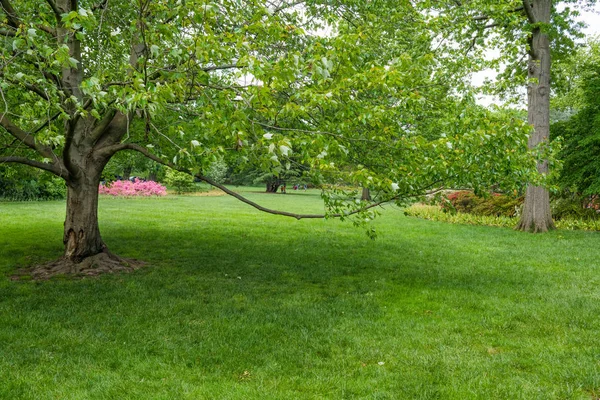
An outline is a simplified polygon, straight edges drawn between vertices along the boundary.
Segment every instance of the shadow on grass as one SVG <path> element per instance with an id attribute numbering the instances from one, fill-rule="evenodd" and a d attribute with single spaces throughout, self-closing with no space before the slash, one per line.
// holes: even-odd
<path id="1" fill-rule="evenodd" d="M 453 226 L 409 219 L 393 214 L 375 224 L 383 235 L 373 242 L 361 231 L 333 221 L 295 221 L 189 210 L 190 198 L 179 201 L 138 203 L 115 218 L 104 218 L 101 227 L 110 249 L 121 256 L 145 260 L 153 266 L 133 273 L 77 281 L 56 279 L 48 282 L 0 282 L 0 342 L 5 344 L 0 361 L 0 382 L 12 382 L 0 394 L 13 399 L 23 389 L 39 394 L 52 389 L 56 395 L 81 392 L 80 399 L 128 393 L 137 398 L 180 398 L 194 388 L 197 398 L 262 398 L 279 392 L 279 398 L 343 398 L 370 397 L 376 388 L 383 398 L 414 398 L 429 390 L 451 399 L 453 389 L 490 398 L 512 398 L 523 389 L 523 382 L 549 385 L 551 395 L 556 377 L 550 368 L 536 371 L 539 353 L 569 376 L 561 381 L 592 388 L 597 364 L 584 350 L 576 354 L 553 348 L 557 335 L 568 335 L 573 343 L 598 343 L 587 334 L 598 330 L 598 305 L 586 291 L 594 286 L 595 269 L 586 265 L 593 253 L 576 262 L 568 251 L 576 242 L 555 235 L 536 237 L 502 229 Z M 2 228 L 0 269 L 9 275 L 17 264 L 54 259 L 62 253 L 60 218 L 42 229 L 31 221 Z M 175 204 L 178 209 L 149 212 L 155 205 Z M 107 216 L 126 202 L 108 202 Z M 469 386 L 473 376 L 486 376 L 476 389 Z M 582 236 L 583 247 L 594 247 L 590 236 Z M 540 389 L 532 384 L 531 395 Z"/>

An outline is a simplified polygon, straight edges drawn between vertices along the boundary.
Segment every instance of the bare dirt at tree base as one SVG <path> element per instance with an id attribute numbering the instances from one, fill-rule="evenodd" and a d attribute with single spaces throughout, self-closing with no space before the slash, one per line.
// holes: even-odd
<path id="1" fill-rule="evenodd" d="M 108 252 L 104 252 L 84 259 L 78 263 L 71 260 L 62 258 L 48 263 L 21 269 L 10 278 L 13 280 L 46 280 L 58 276 L 77 278 L 93 277 L 109 273 L 132 272 L 146 265 L 146 264 L 138 260 L 128 259 L 122 258 Z"/>

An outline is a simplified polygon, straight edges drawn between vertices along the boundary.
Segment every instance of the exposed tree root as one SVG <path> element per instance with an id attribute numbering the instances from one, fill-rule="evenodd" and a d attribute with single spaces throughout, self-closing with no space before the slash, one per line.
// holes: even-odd
<path id="1" fill-rule="evenodd" d="M 38 280 L 46 280 L 59 275 L 77 278 L 92 277 L 107 273 L 124 272 L 131 272 L 145 265 L 142 261 L 121 258 L 107 251 L 95 255 L 85 258 L 78 263 L 72 260 L 63 258 L 44 264 L 22 269 L 12 276 L 13 280 L 29 279 Z"/>
<path id="2" fill-rule="evenodd" d="M 519 223 L 514 229 L 525 232 L 536 233 L 545 233 L 552 230 L 556 229 L 551 219 L 548 223 L 548 221 L 541 221 L 537 223 L 533 221 L 526 221 L 522 219 Z"/>

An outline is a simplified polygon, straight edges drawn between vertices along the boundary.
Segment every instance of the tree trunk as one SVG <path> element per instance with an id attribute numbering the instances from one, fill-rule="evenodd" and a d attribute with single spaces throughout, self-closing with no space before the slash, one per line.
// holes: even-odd
<path id="1" fill-rule="evenodd" d="M 269 193 L 277 193 L 279 188 L 281 184 L 281 180 L 277 179 L 269 181 L 266 182 L 266 192 Z"/>
<path id="2" fill-rule="evenodd" d="M 93 276 L 105 273 L 122 272 L 129 272 L 144 265 L 140 262 L 135 260 L 123 259 L 109 252 L 101 237 L 98 224 L 98 186 L 100 174 L 94 174 L 94 178 L 82 178 L 68 182 L 67 206 L 63 240 L 64 244 L 64 252 L 63 257 L 49 263 L 21 270 L 18 274 L 14 275 L 13 279 L 18 279 L 22 276 L 29 276 L 35 279 L 48 279 L 57 275 Z"/>
<path id="3" fill-rule="evenodd" d="M 528 70 L 529 85 L 528 90 L 528 122 L 533 126 L 534 130 L 529 139 L 528 144 L 530 149 L 543 145 L 548 142 L 549 135 L 550 93 L 550 75 L 551 61 L 549 40 L 548 35 L 537 26 L 532 33 L 530 41 L 530 50 Z M 533 232 L 545 232 L 555 228 L 551 215 L 549 195 L 548 190 L 543 187 L 528 185 L 523 210 L 520 221 L 517 227 L 518 230 Z M 531 23 L 550 23 L 551 0 L 534 0 L 530 16 Z M 548 162 L 544 160 L 538 163 L 537 169 L 540 173 L 547 174 L 549 170 Z"/>
<path id="4" fill-rule="evenodd" d="M 370 191 L 369 188 L 365 187 L 362 188 L 361 200 L 366 201 L 370 201 L 371 199 Z"/>
<path id="5" fill-rule="evenodd" d="M 93 256 L 105 251 L 106 247 L 102 240 L 99 229 L 98 222 L 98 188 L 99 180 L 95 179 L 89 181 L 72 183 L 68 185 L 66 217 L 64 225 L 64 235 L 63 239 L 64 247 L 64 259 L 77 263 L 88 257 Z"/>
<path id="6" fill-rule="evenodd" d="M 35 279 L 48 279 L 56 275 L 93 276 L 101 274 L 124 271 L 129 272 L 144 265 L 139 261 L 121 258 L 109 252 L 101 237 L 98 222 L 98 189 L 101 172 L 106 162 L 96 160 L 95 164 L 92 157 L 82 157 L 82 152 L 74 152 L 74 160 L 82 161 L 84 158 L 87 162 L 77 163 L 80 173 L 77 177 L 69 179 L 67 183 L 67 202 L 63 241 L 64 245 L 64 255 L 59 259 L 46 264 L 36 266 L 22 270 L 12 278 L 17 279 L 21 276 L 29 276 Z"/>
<path id="7" fill-rule="evenodd" d="M 129 180 L 130 177 L 133 170 L 133 167 L 129 166 L 123 169 L 123 179 L 125 180 Z"/>

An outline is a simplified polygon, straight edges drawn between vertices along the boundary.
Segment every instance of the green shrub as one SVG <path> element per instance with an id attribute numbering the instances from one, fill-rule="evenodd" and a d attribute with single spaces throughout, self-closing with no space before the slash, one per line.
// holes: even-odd
<path id="1" fill-rule="evenodd" d="M 177 171 L 168 168 L 165 178 L 165 183 L 176 191 L 177 194 L 180 194 L 194 191 L 195 186 L 193 177 L 187 174 Z"/>
<path id="2" fill-rule="evenodd" d="M 553 217 L 557 220 L 570 219 L 594 220 L 600 218 L 600 214 L 598 212 L 597 202 L 595 198 L 587 196 L 567 195 L 568 196 L 553 199 L 551 203 Z"/>
<path id="3" fill-rule="evenodd" d="M 473 208 L 473 213 L 478 215 L 491 216 L 498 216 L 513 217 L 519 215 L 524 200 L 522 197 L 514 198 L 504 195 L 498 195 L 494 194 L 488 198 L 483 200 Z"/>
<path id="4" fill-rule="evenodd" d="M 66 185 L 62 179 L 48 173 L 24 167 L 5 166 L 0 168 L 0 199 L 11 201 L 57 200 L 66 198 Z"/>
<path id="5" fill-rule="evenodd" d="M 209 167 L 205 173 L 206 176 L 211 179 L 215 182 L 220 184 L 225 182 L 228 174 L 228 165 L 222 157 L 210 163 Z"/>

